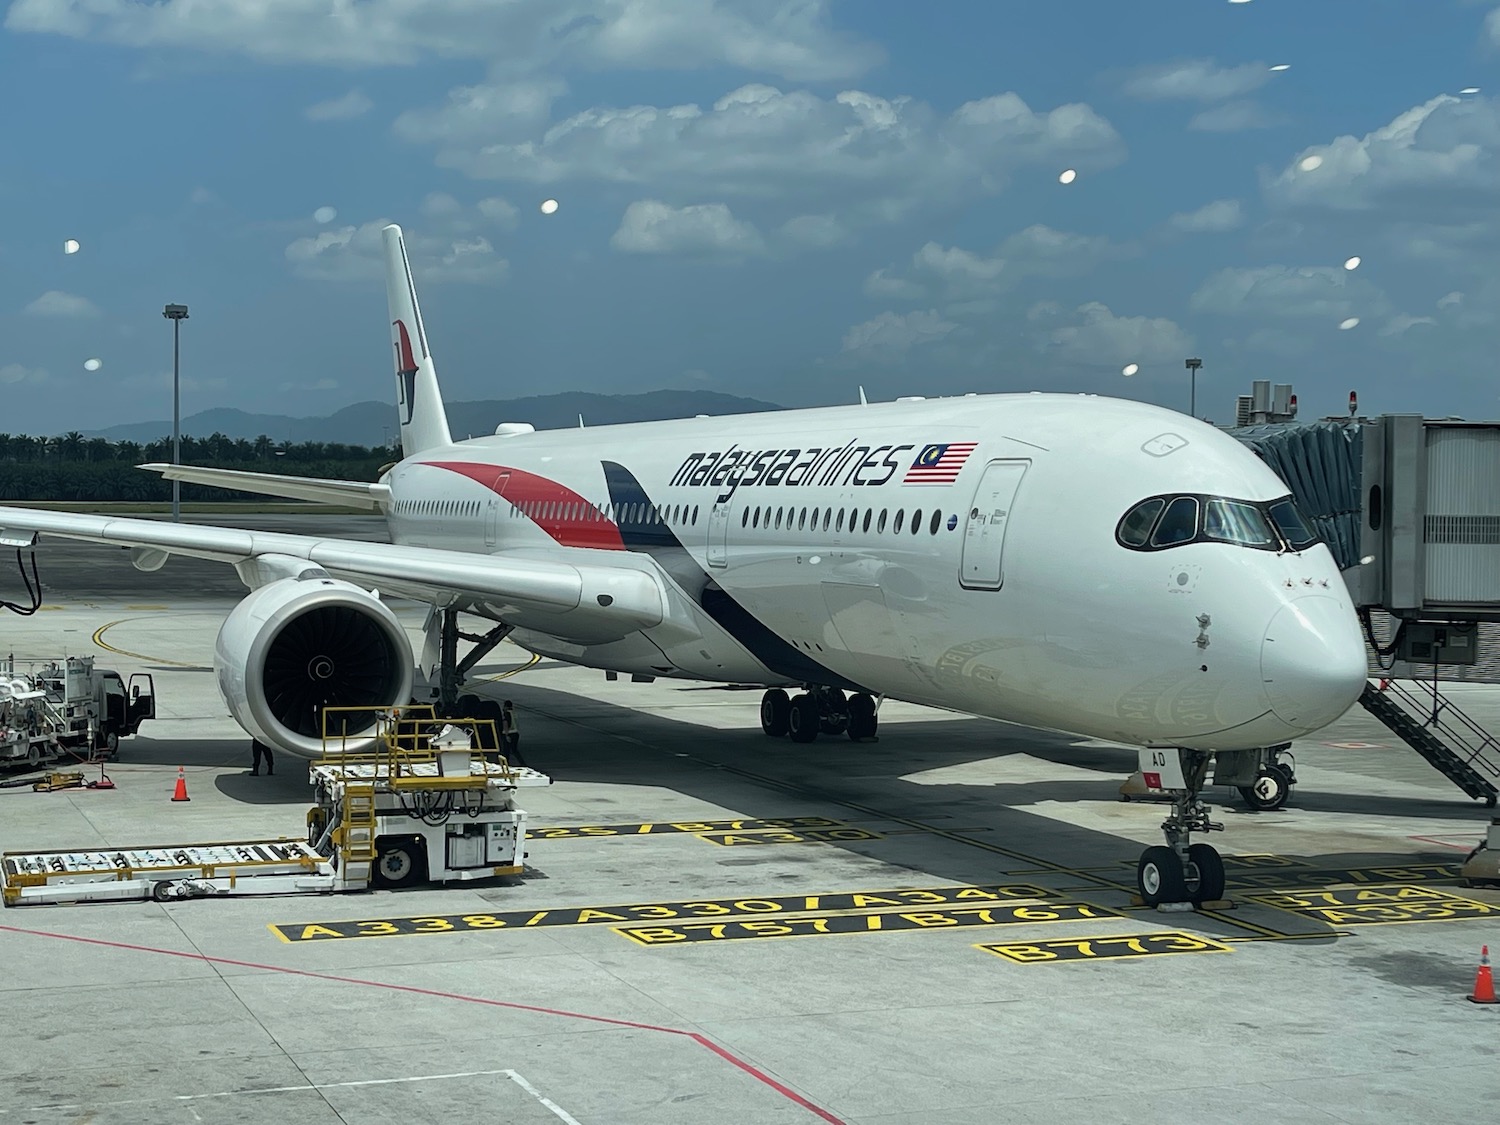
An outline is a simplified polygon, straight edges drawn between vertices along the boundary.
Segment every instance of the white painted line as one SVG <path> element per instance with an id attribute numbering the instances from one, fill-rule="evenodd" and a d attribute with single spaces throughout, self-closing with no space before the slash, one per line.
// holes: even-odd
<path id="1" fill-rule="evenodd" d="M 515 1078 L 514 1072 L 507 1069 L 481 1071 L 342 1082 L 322 1084 L 311 1084 L 187 1095 L 176 1095 L 174 1100 L 181 1102 L 205 1099 L 287 1092 L 318 1091 L 331 1089 L 458 1079 L 472 1077 L 502 1075 Z"/>
<path id="2" fill-rule="evenodd" d="M 543 1095 L 523 1077 L 513 1070 L 505 1072 L 511 1080 L 535 1098 L 544 1106 L 569 1125 L 582 1125 L 576 1119 L 548 1098 Z"/>

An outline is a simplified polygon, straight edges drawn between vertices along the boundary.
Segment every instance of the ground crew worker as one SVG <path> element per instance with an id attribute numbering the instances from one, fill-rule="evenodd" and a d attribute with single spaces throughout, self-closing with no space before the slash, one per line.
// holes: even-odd
<path id="1" fill-rule="evenodd" d="M 501 747 L 508 761 L 524 766 L 526 764 L 519 750 L 519 732 L 512 701 L 506 700 L 502 704 L 500 729 Z"/>
<path id="2" fill-rule="evenodd" d="M 271 748 L 265 745 L 256 739 L 252 739 L 251 747 L 253 760 L 250 776 L 259 776 L 262 757 L 265 761 L 267 775 L 273 775 L 274 771 L 273 757 Z"/>

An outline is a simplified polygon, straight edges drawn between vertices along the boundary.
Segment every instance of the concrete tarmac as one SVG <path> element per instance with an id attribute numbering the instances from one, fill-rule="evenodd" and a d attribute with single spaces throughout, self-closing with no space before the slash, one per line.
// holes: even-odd
<path id="1" fill-rule="evenodd" d="M 1457 887 L 1452 874 L 1490 817 L 1361 710 L 1295 747 L 1300 784 L 1285 811 L 1251 814 L 1231 791 L 1213 791 L 1234 908 L 1168 915 L 1131 906 L 1135 857 L 1158 840 L 1162 806 L 1118 799 L 1133 750 L 887 703 L 878 743 L 768 741 L 757 727 L 758 693 L 702 684 L 605 682 L 600 673 L 540 662 L 507 643 L 468 686 L 517 704 L 527 762 L 555 778 L 551 788 L 522 791 L 533 834 L 527 876 L 511 881 L 345 895 L 11 908 L 0 913 L 1 1001 L 12 1033 L 0 1069 L 0 1122 L 577 1122 L 583 1125 L 821 1122 L 878 1125 L 1109 1122 L 1459 1123 L 1484 1119 L 1500 1096 L 1494 1009 L 1467 1003 L 1481 944 L 1500 946 L 1500 893 Z M 154 576 L 135 573 L 117 550 L 48 542 L 38 559 L 48 608 L 28 618 L 0 616 L 0 649 L 31 660 L 92 651 L 104 665 L 155 676 L 160 717 L 122 745 L 111 791 L 0 789 L 0 849 L 117 847 L 301 834 L 310 794 L 302 762 L 279 755 L 274 776 L 249 777 L 248 741 L 225 712 L 210 673 L 215 629 L 242 591 L 231 569 L 175 559 Z M 278 529 L 381 537 L 378 520 L 274 517 Z M 1485 727 L 1500 726 L 1500 690 L 1465 686 L 1453 697 Z M 169 801 L 181 765 L 192 801 Z M 424 608 L 396 605 L 415 636 Z"/>

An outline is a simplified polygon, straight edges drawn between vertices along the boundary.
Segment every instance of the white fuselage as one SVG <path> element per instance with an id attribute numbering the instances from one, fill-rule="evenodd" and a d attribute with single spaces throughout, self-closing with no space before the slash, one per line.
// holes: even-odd
<path id="1" fill-rule="evenodd" d="M 1284 483 L 1239 442 L 1202 422 L 1140 403 L 1078 395 L 1035 394 L 968 397 L 485 437 L 425 451 L 390 470 L 387 517 L 393 542 L 471 553 L 587 560 L 599 554 L 665 575 L 675 603 L 663 624 L 624 638 L 560 637 L 520 628 L 514 638 L 534 651 L 582 664 L 641 674 L 765 684 L 822 684 L 1127 743 L 1239 749 L 1281 744 L 1337 719 L 1364 684 L 1365 656 L 1352 603 L 1328 548 L 1265 550 L 1216 541 L 1137 551 L 1115 537 L 1122 515 L 1148 496 L 1188 494 L 1264 502 L 1288 495 Z"/>

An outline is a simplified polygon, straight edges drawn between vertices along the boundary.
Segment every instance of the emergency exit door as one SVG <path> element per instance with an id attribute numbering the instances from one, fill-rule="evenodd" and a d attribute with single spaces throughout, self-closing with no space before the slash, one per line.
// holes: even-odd
<path id="1" fill-rule="evenodd" d="M 718 501 L 712 507 L 709 514 L 707 533 L 707 560 L 712 567 L 727 567 L 727 541 L 730 512 L 730 501 Z"/>
<path id="2" fill-rule="evenodd" d="M 1012 508 L 1023 477 L 1029 465 L 1029 461 L 993 461 L 986 466 L 965 518 L 965 531 L 961 556 L 960 581 L 963 586 L 976 589 L 1000 589 L 1003 579 L 1003 550 Z"/>

